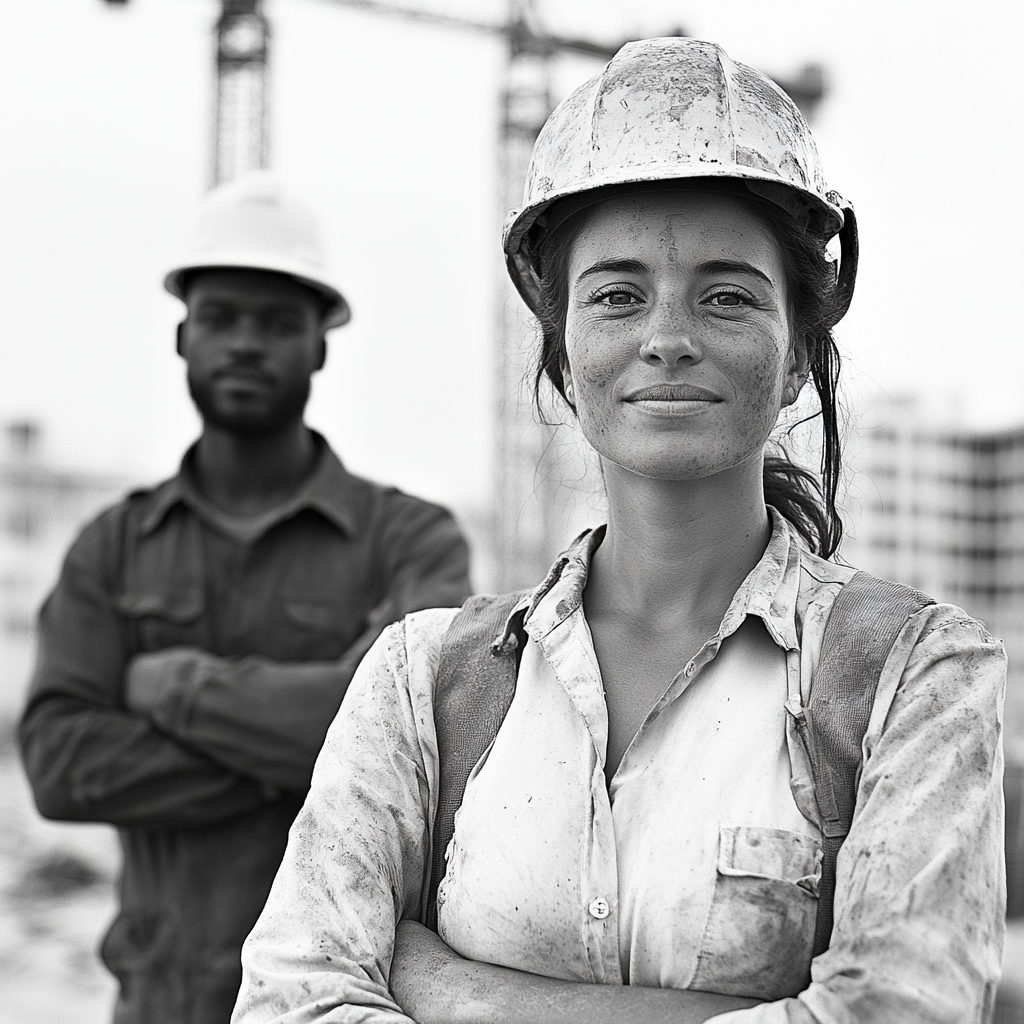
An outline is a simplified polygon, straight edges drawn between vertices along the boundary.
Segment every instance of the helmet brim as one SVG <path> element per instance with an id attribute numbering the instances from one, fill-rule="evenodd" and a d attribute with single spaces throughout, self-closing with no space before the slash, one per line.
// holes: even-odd
<path id="1" fill-rule="evenodd" d="M 327 329 L 331 329 L 345 325 L 351 318 L 351 311 L 348 303 L 340 291 L 326 281 L 308 276 L 299 264 L 273 256 L 264 261 L 248 253 L 223 252 L 206 254 L 199 258 L 184 261 L 176 265 L 167 272 L 163 280 L 164 289 L 180 300 L 185 301 L 185 284 L 187 276 L 195 271 L 221 269 L 254 270 L 280 274 L 309 288 L 321 295 L 329 302 L 324 322 Z"/>
<path id="2" fill-rule="evenodd" d="M 770 174 L 756 175 L 751 173 L 709 174 L 703 167 L 699 173 L 664 178 L 646 175 L 585 189 L 568 188 L 520 211 L 513 211 L 507 219 L 503 240 L 507 270 L 518 292 L 533 312 L 537 311 L 540 300 L 541 284 L 534 261 L 537 246 L 543 236 L 583 210 L 615 197 L 669 191 L 678 186 L 685 185 L 696 190 L 702 185 L 709 191 L 744 196 L 777 205 L 796 222 L 826 242 L 838 234 L 841 242 L 842 313 L 847 311 L 852 295 L 859 253 L 856 224 L 852 206 L 835 192 L 829 194 L 830 203 L 811 193 L 802 191 Z"/>

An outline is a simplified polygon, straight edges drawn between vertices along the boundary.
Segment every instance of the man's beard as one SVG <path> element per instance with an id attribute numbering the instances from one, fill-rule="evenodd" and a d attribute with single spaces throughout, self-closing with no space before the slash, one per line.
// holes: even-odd
<path id="1" fill-rule="evenodd" d="M 227 410 L 219 407 L 214 387 L 208 384 L 195 381 L 189 372 L 187 379 L 189 393 L 203 421 L 226 432 L 247 437 L 257 437 L 273 435 L 294 422 L 301 419 L 310 395 L 311 386 L 310 377 L 304 377 L 296 381 L 285 390 L 277 393 L 272 403 L 256 409 L 248 410 L 238 408 Z"/>

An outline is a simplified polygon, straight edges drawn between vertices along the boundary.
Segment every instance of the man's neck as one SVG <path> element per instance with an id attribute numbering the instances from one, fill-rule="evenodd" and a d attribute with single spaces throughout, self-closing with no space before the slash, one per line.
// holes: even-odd
<path id="1" fill-rule="evenodd" d="M 288 501 L 308 477 L 316 460 L 316 444 L 311 433 L 300 420 L 271 435 L 250 436 L 229 432 L 207 423 L 196 446 L 194 467 L 200 491 L 216 506 L 230 515 L 247 516 L 269 512 Z"/>

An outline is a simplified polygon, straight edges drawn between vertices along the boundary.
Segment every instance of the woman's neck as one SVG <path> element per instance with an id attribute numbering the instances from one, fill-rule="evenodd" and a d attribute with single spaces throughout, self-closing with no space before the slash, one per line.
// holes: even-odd
<path id="1" fill-rule="evenodd" d="M 711 478 L 680 482 L 638 477 L 612 465 L 604 466 L 609 502 L 609 519 L 606 537 L 595 556 L 587 589 L 588 614 L 613 614 L 671 628 L 676 622 L 698 623 L 709 631 L 716 629 L 736 590 L 764 553 L 770 534 L 770 523 L 764 502 L 761 461 L 753 461 Z"/>

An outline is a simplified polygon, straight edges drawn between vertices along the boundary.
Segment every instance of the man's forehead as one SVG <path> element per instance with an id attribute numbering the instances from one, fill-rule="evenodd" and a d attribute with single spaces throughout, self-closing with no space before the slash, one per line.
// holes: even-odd
<path id="1" fill-rule="evenodd" d="M 311 289 L 283 274 L 258 270 L 226 268 L 196 271 L 188 282 L 184 301 L 190 306 L 209 302 L 241 304 L 253 306 L 297 306 L 316 305 L 316 296 Z"/>

